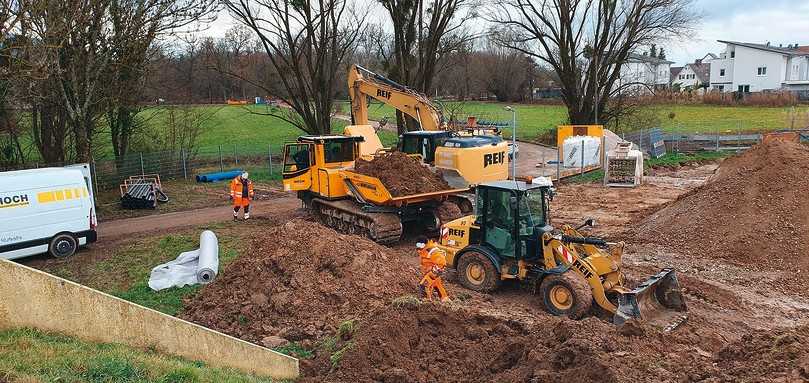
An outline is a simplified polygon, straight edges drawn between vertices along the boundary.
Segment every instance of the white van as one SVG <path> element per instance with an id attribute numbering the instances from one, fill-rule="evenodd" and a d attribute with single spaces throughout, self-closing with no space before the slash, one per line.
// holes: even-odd
<path id="1" fill-rule="evenodd" d="M 86 163 L 65 168 L 47 168 L 5 172 L 0 173 L 0 258 L 14 259 L 32 255 L 47 253 L 58 258 L 72 256 L 79 247 L 97 241 L 96 221 L 89 167 Z"/>

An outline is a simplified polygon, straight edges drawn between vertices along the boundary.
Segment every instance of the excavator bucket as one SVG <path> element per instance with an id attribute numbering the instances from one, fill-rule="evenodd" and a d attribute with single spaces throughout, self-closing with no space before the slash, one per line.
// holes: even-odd
<path id="1" fill-rule="evenodd" d="M 441 168 L 440 171 L 442 178 L 454 189 L 464 189 L 469 188 L 469 183 L 456 169 Z"/>
<path id="2" fill-rule="evenodd" d="M 614 318 L 614 323 L 619 325 L 631 319 L 641 320 L 654 326 L 662 328 L 667 332 L 673 330 L 687 319 L 687 309 L 679 283 L 673 269 L 667 268 L 648 279 L 631 291 L 620 295 L 618 308 Z"/>

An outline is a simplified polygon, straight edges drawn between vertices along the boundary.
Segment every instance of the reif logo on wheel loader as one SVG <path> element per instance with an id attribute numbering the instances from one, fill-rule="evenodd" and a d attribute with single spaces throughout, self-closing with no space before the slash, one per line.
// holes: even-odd
<path id="1" fill-rule="evenodd" d="M 494 153 L 489 153 L 484 155 L 484 168 L 488 167 L 490 165 L 504 163 L 505 155 L 505 151 L 500 151 L 502 152 Z"/>
<path id="2" fill-rule="evenodd" d="M 26 194 L 18 194 L 16 195 L 8 195 L 0 197 L 0 208 L 9 208 L 20 207 L 29 205 L 29 196 Z"/>

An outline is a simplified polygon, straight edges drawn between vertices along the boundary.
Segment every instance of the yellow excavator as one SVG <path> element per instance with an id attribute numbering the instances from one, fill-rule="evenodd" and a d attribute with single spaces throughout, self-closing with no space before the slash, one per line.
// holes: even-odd
<path id="1" fill-rule="evenodd" d="M 428 232 L 437 232 L 443 220 L 448 220 L 441 216 L 441 205 L 447 203 L 453 203 L 460 207 L 469 202 L 459 195 L 468 189 L 452 189 L 402 196 L 393 196 L 381 179 L 354 172 L 353 167 L 359 156 L 362 137 L 333 135 L 329 136 L 300 136 L 295 143 L 286 144 L 284 150 L 283 184 L 285 191 L 296 192 L 298 197 L 322 224 L 346 233 L 361 235 L 383 244 L 395 243 L 400 239 L 405 224 L 417 224 Z"/>
<path id="2" fill-rule="evenodd" d="M 363 136 L 364 140 L 360 147 L 361 155 L 372 155 L 384 149 L 369 120 L 368 107 L 368 98 L 372 98 L 392 107 L 415 119 L 421 126 L 421 131 L 406 132 L 399 137 L 398 150 L 404 153 L 421 156 L 424 162 L 443 170 L 444 177 L 450 185 L 456 188 L 464 188 L 484 182 L 509 179 L 509 145 L 500 136 L 492 134 L 469 134 L 449 130 L 441 112 L 427 97 L 405 86 L 357 65 L 353 65 L 348 74 L 348 83 L 353 124 L 345 128 L 345 135 Z M 490 133 L 479 128 L 478 132 Z"/>
<path id="3" fill-rule="evenodd" d="M 476 213 L 451 221 L 442 226 L 439 247 L 446 252 L 448 264 L 457 270 L 457 276 L 461 285 L 474 291 L 489 292 L 495 290 L 503 281 L 516 280 L 538 295 L 542 306 L 553 315 L 564 315 L 578 319 L 590 312 L 594 302 L 603 310 L 613 315 L 613 322 L 620 324 L 630 319 L 641 319 L 670 331 L 687 319 L 687 309 L 674 269 L 664 269 L 635 288 L 629 289 L 621 269 L 621 260 L 624 244 L 608 242 L 602 239 L 584 235 L 580 230 L 595 223 L 589 219 L 577 229 L 565 224 L 559 231 L 550 225 L 550 203 L 553 197 L 552 182 L 544 176 L 528 181 L 505 181 L 489 182 L 476 186 Z"/>

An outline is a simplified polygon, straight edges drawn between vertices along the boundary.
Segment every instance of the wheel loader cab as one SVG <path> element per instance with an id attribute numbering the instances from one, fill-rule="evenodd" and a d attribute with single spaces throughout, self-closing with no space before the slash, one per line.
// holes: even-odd
<path id="1" fill-rule="evenodd" d="M 501 181 L 486 183 L 478 186 L 476 190 L 476 225 L 481 232 L 477 237 L 481 244 L 493 249 L 502 256 L 518 259 L 536 259 L 542 257 L 540 242 L 543 233 L 552 230 L 548 223 L 549 215 L 548 200 L 551 194 L 551 185 L 549 180 L 539 178 L 537 183 L 528 183 L 521 181 Z"/>

